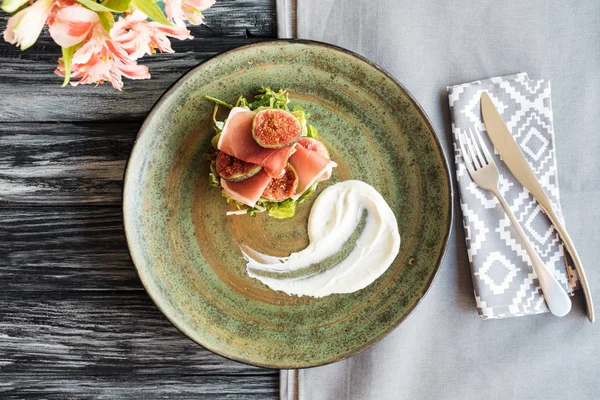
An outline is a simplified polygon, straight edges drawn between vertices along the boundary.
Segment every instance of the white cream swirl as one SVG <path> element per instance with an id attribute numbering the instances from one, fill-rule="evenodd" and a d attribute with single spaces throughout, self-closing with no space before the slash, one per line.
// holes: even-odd
<path id="1" fill-rule="evenodd" d="M 337 293 L 349 293 L 357 291 L 371 284 L 387 270 L 399 252 L 400 244 L 400 236 L 395 215 L 384 199 L 372 186 L 357 180 L 348 180 L 331 186 L 325 189 L 314 202 L 308 221 L 308 231 L 309 243 L 308 247 L 287 257 L 276 257 L 263 254 L 244 246 L 242 252 L 247 261 L 247 272 L 250 276 L 259 280 L 274 290 L 279 290 L 291 295 L 322 297 Z M 338 253 L 357 229 L 366 210 L 366 221 L 353 249 L 344 259 L 333 266 L 322 271 L 315 271 L 313 267 Z"/>

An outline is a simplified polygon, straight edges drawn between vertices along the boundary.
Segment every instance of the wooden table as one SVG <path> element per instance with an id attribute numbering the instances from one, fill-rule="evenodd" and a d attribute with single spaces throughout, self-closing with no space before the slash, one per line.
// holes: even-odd
<path id="1" fill-rule="evenodd" d="M 158 54 L 141 60 L 149 67 L 153 78 L 148 81 L 126 81 L 122 93 L 107 85 L 60 88 L 62 79 L 53 74 L 60 51 L 45 32 L 34 47 L 24 52 L 2 41 L 0 45 L 0 295 L 0 398 L 153 398 L 178 397 L 212 399 L 258 399 L 278 397 L 278 371 L 256 368 L 222 358 L 200 347 L 177 331 L 157 309 L 142 287 L 128 254 L 122 223 L 121 202 L 122 179 L 126 160 L 141 123 L 155 101 L 182 74 L 214 54 L 242 45 L 276 37 L 274 0 L 221 0 L 205 13 L 206 25 L 191 28 L 194 40 L 172 41 L 176 54 Z M 1 13 L 0 31 L 6 27 L 7 14 Z"/>

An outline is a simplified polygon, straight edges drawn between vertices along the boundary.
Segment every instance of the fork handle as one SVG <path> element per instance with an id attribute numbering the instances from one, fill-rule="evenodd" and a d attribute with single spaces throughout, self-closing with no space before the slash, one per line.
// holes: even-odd
<path id="1" fill-rule="evenodd" d="M 561 284 L 556 279 L 538 255 L 509 206 L 497 188 L 491 192 L 496 196 L 513 225 L 525 248 L 529 256 L 535 272 L 536 272 L 544 297 L 550 312 L 555 315 L 561 317 L 567 314 L 571 308 L 571 300 Z"/>

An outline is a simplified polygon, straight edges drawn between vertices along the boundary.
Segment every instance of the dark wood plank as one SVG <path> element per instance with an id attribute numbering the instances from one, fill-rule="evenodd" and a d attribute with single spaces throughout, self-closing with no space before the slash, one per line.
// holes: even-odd
<path id="1" fill-rule="evenodd" d="M 51 374 L 57 376 L 82 375 L 120 375 L 127 374 L 158 378 L 165 375 L 271 375 L 273 371 L 235 362 L 214 354 L 191 341 L 176 329 L 158 310 L 144 291 L 125 292 L 73 292 L 55 291 L 45 292 L 3 293 L 0 297 L 0 374 L 2 383 L 11 375 L 34 374 Z"/>
<path id="2" fill-rule="evenodd" d="M 146 116 L 151 107 L 165 90 L 182 75 L 206 59 L 220 52 L 251 43 L 263 40 L 254 38 L 197 38 L 189 41 L 175 42 L 173 48 L 179 53 L 171 54 L 157 54 L 143 59 L 142 63 L 150 68 L 152 80 L 127 80 L 122 91 L 115 90 L 109 84 L 60 87 L 61 79 L 53 73 L 59 54 L 46 38 L 22 54 L 15 50 L 11 50 L 14 54 L 0 56 L 0 94 L 0 122 L 37 121 L 82 121 L 105 120 L 138 120 Z"/>
<path id="3" fill-rule="evenodd" d="M 7 43 L 0 41 L 0 106 L 0 121 L 68 121 L 122 119 L 142 119 L 160 95 L 181 75 L 207 58 L 226 50 L 276 36 L 274 0 L 241 1 L 221 0 L 212 8 L 206 11 L 206 25 L 190 27 L 195 39 L 172 42 L 176 54 L 158 54 L 141 59 L 141 63 L 148 66 L 152 75 L 152 80 L 136 81 L 127 80 L 122 93 L 107 84 L 96 87 L 89 85 L 61 88 L 61 79 L 53 73 L 61 50 L 45 32 L 34 46 L 24 52 Z M 6 14 L 0 13 L 0 27 L 6 26 Z"/>
<path id="4" fill-rule="evenodd" d="M 276 28 L 275 24 L 276 18 L 275 0 L 219 0 L 209 9 L 203 12 L 205 19 L 205 24 L 196 26 L 188 25 L 188 27 L 194 37 L 206 37 L 210 38 L 217 37 L 272 37 L 276 36 Z M 0 14 L 0 27 L 3 31 L 10 16 L 10 15 L 2 11 Z M 4 41 L 0 41 L 0 49 L 4 48 L 8 50 L 10 45 L 6 44 Z M 0 55 L 6 54 L 0 50 Z"/>
<path id="5" fill-rule="evenodd" d="M 257 400 L 278 399 L 278 378 L 275 372 L 267 376 L 212 376 L 182 375 L 155 377 L 148 377 L 125 374 L 121 376 L 108 375 L 96 376 L 63 376 L 28 374 L 16 375 L 7 381 L 0 382 L 0 390 L 3 399 L 89 399 L 93 398 L 114 399 L 192 399 L 215 400 L 227 399 L 236 400 Z"/>
<path id="6" fill-rule="evenodd" d="M 120 205 L 123 176 L 126 160 L 142 121 L 136 122 L 45 123 L 24 123 L 0 124 L 0 204 L 31 204 L 48 205 L 87 204 Z"/>
<path id="7" fill-rule="evenodd" d="M 30 207 L 26 208 L 0 208 L 0 285 L 3 293 L 12 292 L 21 293 L 32 291 L 63 292 L 89 290 L 112 290 L 143 291 L 142 287 L 128 253 L 123 227 L 120 207 Z"/>
<path id="8" fill-rule="evenodd" d="M 58 398 L 81 392 L 82 396 L 128 397 L 143 392 L 144 384 L 158 389 L 141 397 L 172 395 L 190 396 L 195 393 L 211 398 L 274 398 L 277 388 L 277 372 L 248 366 L 222 358 L 196 345 L 174 328 L 155 306 L 141 286 L 127 252 L 122 230 L 120 209 L 116 207 L 27 207 L 0 209 L 0 283 L 3 287 L 0 303 L 0 392 L 20 398 L 27 395 Z M 224 378 L 233 375 L 251 375 L 243 379 Z M 218 380 L 207 376 L 221 376 Z"/>

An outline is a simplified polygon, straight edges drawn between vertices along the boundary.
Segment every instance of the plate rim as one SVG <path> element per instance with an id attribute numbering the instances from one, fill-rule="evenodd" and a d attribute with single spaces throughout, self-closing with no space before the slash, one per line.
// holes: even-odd
<path id="1" fill-rule="evenodd" d="M 137 133 L 127 158 L 123 175 L 123 186 L 121 191 L 123 227 L 127 245 L 127 252 L 146 293 L 158 309 L 177 330 L 190 340 L 213 353 L 230 360 L 259 367 L 268 368 L 284 369 L 313 368 L 338 362 L 358 354 L 368 349 L 380 341 L 401 325 L 418 307 L 429 292 L 438 275 L 447 252 L 454 219 L 454 183 L 450 173 L 448 160 L 439 136 L 427 114 L 411 92 L 397 79 L 378 64 L 359 54 L 339 46 L 320 41 L 303 39 L 271 39 L 239 46 L 216 54 L 204 60 L 188 70 L 178 78 L 163 92 L 150 109 Z M 367 64 L 381 73 L 398 87 L 407 97 L 420 114 L 428 128 L 433 134 L 435 145 L 441 156 L 444 172 L 448 182 L 448 221 L 445 228 L 445 233 L 440 254 L 436 262 L 435 271 L 424 286 L 424 291 L 404 316 L 374 339 L 363 344 L 356 350 L 317 364 L 265 364 L 244 358 L 225 354 L 202 343 L 190 336 L 182 326 L 164 310 L 159 301 L 152 293 L 132 253 L 126 218 L 127 201 L 125 195 L 128 182 L 130 162 L 142 134 L 150 120 L 167 98 L 193 74 L 205 64 L 210 61 L 227 55 L 253 47 L 280 45 L 283 44 L 304 44 L 309 46 L 324 47 L 349 55 Z"/>

